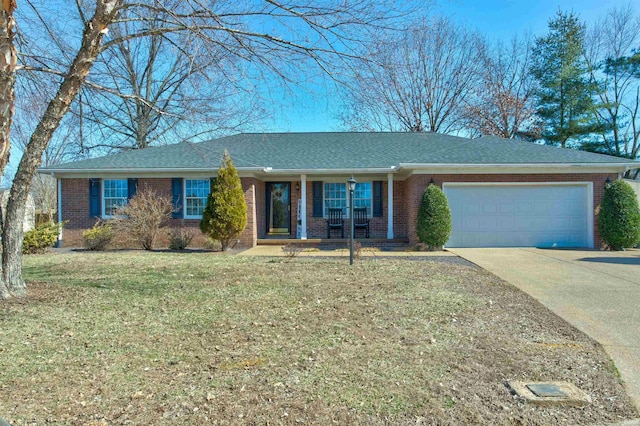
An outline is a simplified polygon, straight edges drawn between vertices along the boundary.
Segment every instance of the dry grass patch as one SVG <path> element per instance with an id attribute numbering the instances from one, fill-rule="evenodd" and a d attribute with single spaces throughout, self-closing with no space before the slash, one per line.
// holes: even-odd
<path id="1" fill-rule="evenodd" d="M 419 424 L 587 424 L 630 418 L 636 414 L 625 395 L 608 358 L 599 346 L 526 296 L 476 267 L 442 262 L 382 259 L 361 260 L 351 267 L 344 260 L 251 258 L 209 253 L 155 253 L 133 252 L 52 254 L 25 258 L 25 275 L 29 282 L 29 297 L 23 301 L 3 304 L 0 320 L 0 415 L 17 425 L 56 422 L 67 424 L 212 424 Z M 591 394 L 595 403 L 585 408 L 538 408 L 514 398 L 503 384 L 508 380 L 568 380 Z"/>

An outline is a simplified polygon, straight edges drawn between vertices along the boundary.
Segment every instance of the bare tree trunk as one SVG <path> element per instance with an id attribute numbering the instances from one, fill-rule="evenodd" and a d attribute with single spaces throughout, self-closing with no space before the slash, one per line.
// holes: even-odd
<path id="1" fill-rule="evenodd" d="M 2 0 L 2 8 L 0 11 L 0 176 L 3 176 L 5 167 L 9 159 L 10 143 L 10 133 L 14 110 L 14 93 L 15 73 L 17 61 L 17 54 L 14 42 L 14 32 L 15 22 L 13 16 L 13 12 L 17 6 L 15 0 Z M 10 297 L 9 288 L 3 278 L 3 269 L 0 265 L 0 300 Z M 2 219 L 2 207 L 0 204 L 0 229 L 3 229 L 4 223 Z"/>
<path id="2" fill-rule="evenodd" d="M 2 269 L 4 282 L 11 294 L 17 296 L 25 294 L 25 286 L 22 276 L 22 263 L 23 221 L 27 198 L 33 177 L 42 160 L 42 155 L 54 133 L 86 78 L 98 55 L 102 39 L 114 17 L 121 0 L 96 0 L 96 8 L 94 16 L 85 26 L 81 46 L 68 72 L 64 78 L 55 97 L 51 100 L 41 120 L 33 133 L 21 159 L 11 190 L 2 237 L 3 250 L 2 255 Z"/>

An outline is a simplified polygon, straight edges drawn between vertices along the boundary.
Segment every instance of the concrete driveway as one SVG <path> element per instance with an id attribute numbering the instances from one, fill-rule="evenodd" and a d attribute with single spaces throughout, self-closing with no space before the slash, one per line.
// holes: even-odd
<path id="1" fill-rule="evenodd" d="M 532 248 L 507 248 L 503 249 L 448 249 L 453 253 L 487 270 L 531 295 L 564 319 L 601 343 L 616 365 L 625 383 L 628 393 L 640 410 L 640 250 L 634 249 L 623 252 L 536 249 Z"/>

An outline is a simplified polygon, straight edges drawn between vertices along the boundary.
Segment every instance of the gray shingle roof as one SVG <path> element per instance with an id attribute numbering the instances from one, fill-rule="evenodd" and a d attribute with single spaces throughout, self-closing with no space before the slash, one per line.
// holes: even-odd
<path id="1" fill-rule="evenodd" d="M 114 155 L 42 168 L 43 172 L 51 171 L 108 170 L 206 170 L 217 169 L 223 151 L 227 148 L 237 169 L 270 168 L 277 170 L 367 169 L 397 167 L 402 164 L 475 165 L 537 165 L 574 164 L 588 165 L 627 164 L 633 168 L 640 167 L 640 163 L 615 157 L 494 137 L 471 139 L 433 133 L 374 133 L 337 132 L 333 133 L 265 133 L 239 134 L 199 143 L 184 143 L 119 153 Z"/>

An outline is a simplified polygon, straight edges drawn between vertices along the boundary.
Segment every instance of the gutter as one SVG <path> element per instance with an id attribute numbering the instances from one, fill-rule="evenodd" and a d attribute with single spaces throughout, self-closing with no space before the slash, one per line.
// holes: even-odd
<path id="1" fill-rule="evenodd" d="M 590 171 L 608 172 L 635 169 L 640 168 L 640 162 L 633 166 L 628 162 L 624 163 L 547 163 L 525 164 L 514 163 L 476 164 L 458 164 L 424 163 L 420 164 L 412 163 L 399 163 L 399 169 L 409 171 L 421 171 L 436 172 L 451 171 L 459 173 L 466 171 L 470 173 L 477 173 L 484 170 L 493 173 L 513 173 L 518 174 L 536 172 L 548 172 L 557 173 L 561 171 L 585 172 Z"/>
<path id="2" fill-rule="evenodd" d="M 95 169 L 96 168 L 81 169 L 45 168 L 47 169 L 38 169 L 37 172 L 41 174 L 48 174 L 53 176 L 56 174 L 63 174 L 67 175 L 86 174 L 94 175 L 107 174 L 128 174 L 128 175 L 140 173 L 140 174 L 163 173 L 210 173 L 219 169 L 217 168 L 127 168 L 105 168 Z M 268 168 L 258 167 L 247 167 L 245 168 L 235 168 L 239 171 L 252 172 L 266 172 Z"/>

